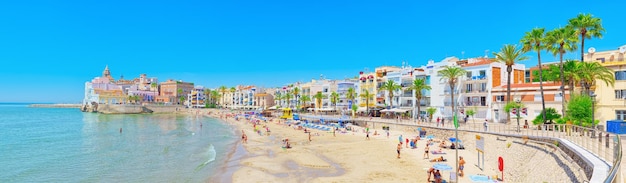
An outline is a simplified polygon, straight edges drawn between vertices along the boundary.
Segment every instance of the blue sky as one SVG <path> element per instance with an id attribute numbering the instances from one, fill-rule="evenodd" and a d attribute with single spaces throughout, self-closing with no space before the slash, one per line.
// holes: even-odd
<path id="1" fill-rule="evenodd" d="M 544 27 L 549 30 L 566 25 L 567 20 L 582 12 L 602 18 L 606 32 L 604 38 L 586 41 L 586 47 L 592 46 L 600 50 L 614 49 L 626 43 L 626 17 L 622 12 L 625 4 L 563 1 L 441 1 L 339 1 L 335 0 L 297 1 L 115 1 L 4 1 L 0 2 L 0 77 L 2 84 L 0 91 L 0 102 L 81 102 L 85 82 L 100 75 L 105 65 L 109 66 L 114 77 L 134 78 L 143 73 L 157 77 L 162 81 L 169 79 L 183 80 L 210 87 L 225 85 L 251 84 L 268 87 L 279 86 L 297 81 L 306 81 L 324 74 L 327 78 L 338 79 L 354 76 L 366 68 L 370 70 L 381 65 L 401 65 L 403 59 L 416 67 L 431 59 L 438 61 L 448 56 L 467 57 L 484 56 L 485 50 L 496 51 L 504 44 L 517 44 L 524 33 L 535 27 Z M 535 54 L 530 52 L 531 60 L 527 64 L 536 66 Z M 567 58 L 579 58 L 576 53 L 567 54 Z M 557 60 L 550 56 L 545 56 L 544 61 Z"/>

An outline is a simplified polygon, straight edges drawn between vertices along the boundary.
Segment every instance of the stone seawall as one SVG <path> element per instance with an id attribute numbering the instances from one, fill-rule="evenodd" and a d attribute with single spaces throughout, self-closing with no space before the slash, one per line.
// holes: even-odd
<path id="1" fill-rule="evenodd" d="M 182 106 L 171 106 L 153 105 L 145 105 L 147 106 L 143 106 L 148 110 L 153 112 L 151 113 L 172 113 L 186 109 Z"/>

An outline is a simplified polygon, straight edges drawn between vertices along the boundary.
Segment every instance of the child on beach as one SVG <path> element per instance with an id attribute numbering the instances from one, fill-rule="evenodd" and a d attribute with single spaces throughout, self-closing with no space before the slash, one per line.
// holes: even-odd
<path id="1" fill-rule="evenodd" d="M 460 159 L 459 162 L 459 176 L 463 177 L 464 173 L 463 172 L 465 162 L 462 156 L 460 156 L 459 159 Z"/>

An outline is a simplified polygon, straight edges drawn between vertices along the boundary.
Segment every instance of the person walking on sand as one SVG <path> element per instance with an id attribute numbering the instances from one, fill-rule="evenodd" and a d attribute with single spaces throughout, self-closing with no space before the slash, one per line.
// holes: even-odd
<path id="1" fill-rule="evenodd" d="M 370 140 L 369 133 L 370 132 L 366 132 L 366 140 Z"/>
<path id="2" fill-rule="evenodd" d="M 309 142 L 311 142 L 312 141 L 311 136 L 311 132 L 309 132 L 308 135 Z"/>
<path id="3" fill-rule="evenodd" d="M 399 143 L 397 146 L 397 157 L 399 160 L 400 156 L 400 152 L 402 148 L 402 143 Z"/>
<path id="4" fill-rule="evenodd" d="M 460 159 L 459 162 L 459 167 L 458 171 L 460 172 L 459 175 L 459 176 L 463 177 L 464 173 L 463 172 L 465 162 L 462 156 L 460 156 L 459 159 Z"/>
<path id="5" fill-rule="evenodd" d="M 431 175 L 434 174 L 435 170 L 435 169 L 431 167 L 431 169 L 430 167 L 427 171 L 428 175 L 427 183 L 428 181 L 430 183 L 431 181 Z"/>
<path id="6" fill-rule="evenodd" d="M 427 144 L 424 151 L 425 151 L 424 155 L 425 159 L 429 159 L 429 153 L 428 155 L 429 151 L 429 145 L 427 142 Z"/>

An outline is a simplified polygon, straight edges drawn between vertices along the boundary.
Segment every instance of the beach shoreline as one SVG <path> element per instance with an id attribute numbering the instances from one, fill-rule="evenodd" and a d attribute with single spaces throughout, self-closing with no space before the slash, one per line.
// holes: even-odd
<path id="1" fill-rule="evenodd" d="M 249 138 L 248 143 L 237 142 L 225 163 L 215 175 L 211 175 L 207 182 L 427 182 L 426 170 L 436 164 L 428 160 L 442 156 L 429 153 L 428 158 L 424 158 L 425 139 L 418 140 L 416 149 L 406 148 L 406 144 L 402 144 L 401 158 L 396 158 L 396 149 L 400 134 L 405 138 L 414 138 L 418 133 L 404 129 L 391 130 L 388 139 L 384 130 L 370 129 L 370 140 L 366 139 L 365 127 L 353 127 L 357 130 L 344 133 L 337 132 L 334 137 L 331 131 L 312 130 L 312 141 L 308 142 L 308 134 L 288 126 L 276 119 L 265 122 L 259 122 L 259 126 L 266 126 L 272 131 L 268 137 L 264 129 L 261 136 L 254 132 L 252 123 L 242 118 L 237 121 L 233 118 L 226 118 L 227 114 L 240 114 L 226 110 L 202 109 L 198 112 L 216 119 L 232 126 L 236 134 L 240 136 L 243 130 Z M 459 151 L 459 156 L 463 156 L 467 162 L 464 177 L 459 177 L 460 182 L 471 182 L 469 175 L 484 175 L 490 178 L 501 177 L 497 167 L 498 156 L 504 157 L 507 165 L 504 174 L 508 181 L 527 182 L 565 180 L 564 175 L 576 177 L 567 181 L 584 180 L 577 165 L 565 162 L 565 158 L 546 147 L 525 144 L 519 139 L 485 135 L 487 151 L 485 165 L 481 171 L 476 165 L 476 155 L 474 139 L 475 133 L 459 133 L 459 137 L 465 141 L 466 150 Z M 444 179 L 449 181 L 455 165 L 454 150 L 444 149 L 446 162 L 440 162 L 452 168 L 442 173 Z M 452 136 L 452 131 L 441 131 L 427 128 L 428 134 L 435 135 L 440 141 Z M 281 148 L 283 139 L 288 139 L 294 147 L 290 149 Z M 432 151 L 439 150 L 438 142 L 429 149 Z M 540 165 L 550 172 L 531 168 Z"/>

